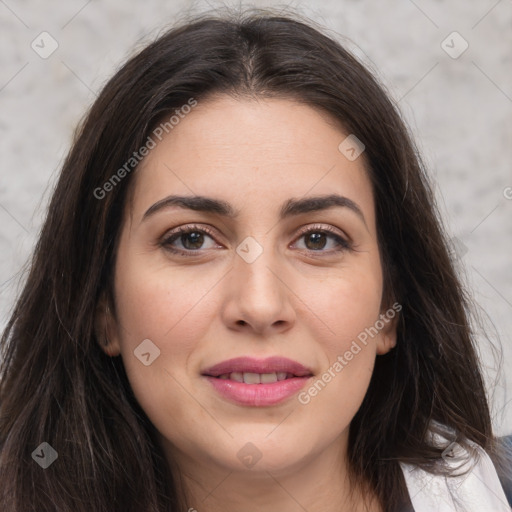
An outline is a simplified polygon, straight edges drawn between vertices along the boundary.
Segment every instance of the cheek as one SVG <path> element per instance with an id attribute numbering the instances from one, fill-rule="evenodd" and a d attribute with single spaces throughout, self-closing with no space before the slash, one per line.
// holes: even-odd
<path id="1" fill-rule="evenodd" d="M 218 279 L 209 274 L 195 271 L 185 272 L 181 269 L 155 268 L 147 264 L 137 264 L 134 258 L 132 261 L 118 261 L 116 280 L 116 305 L 118 317 L 118 330 L 121 354 L 130 384 L 139 403 L 154 423 L 158 423 L 158 418 L 169 418 L 178 416 L 190 398 L 179 384 L 187 379 L 189 357 L 203 340 L 215 314 L 211 295 L 204 292 L 213 288 Z M 137 355 L 148 353 L 150 364 L 146 366 Z M 143 353 L 138 347 L 146 346 Z"/>
<path id="2" fill-rule="evenodd" d="M 366 393 L 374 367 L 377 337 L 372 330 L 379 318 L 382 289 L 382 283 L 379 272 L 367 266 L 359 271 L 352 267 L 346 274 L 342 273 L 335 277 L 319 283 L 313 294 L 309 285 L 308 306 L 310 310 L 311 325 L 317 325 L 317 332 L 311 332 L 311 336 L 316 338 L 325 355 L 321 372 L 299 398 L 301 403 L 318 411 L 318 414 L 325 414 L 326 409 L 334 424 L 345 423 L 351 419 L 359 407 Z M 329 405 L 336 404 L 335 408 Z"/>
<path id="3" fill-rule="evenodd" d="M 367 329 L 375 324 L 379 317 L 382 292 L 382 280 L 379 268 L 366 265 L 359 268 L 353 266 L 311 286 L 311 282 L 304 282 L 304 287 L 301 296 L 308 297 L 307 304 L 311 312 L 312 317 L 316 317 L 315 325 L 323 327 L 324 337 L 324 345 L 331 358 L 334 353 L 339 354 L 349 349 L 351 342 Z"/>
<path id="4" fill-rule="evenodd" d="M 162 344 L 163 349 L 172 340 L 178 338 L 181 345 L 191 343 L 197 336 L 203 326 L 207 326 L 211 315 L 209 311 L 211 304 L 208 295 L 205 291 L 212 289 L 219 279 L 210 272 L 196 269 L 175 268 L 162 266 L 156 267 L 141 259 L 134 258 L 131 260 L 118 262 L 118 272 L 116 278 L 116 295 L 119 314 L 119 322 L 122 327 L 121 340 L 123 344 L 133 348 L 144 339 L 148 338 Z"/>

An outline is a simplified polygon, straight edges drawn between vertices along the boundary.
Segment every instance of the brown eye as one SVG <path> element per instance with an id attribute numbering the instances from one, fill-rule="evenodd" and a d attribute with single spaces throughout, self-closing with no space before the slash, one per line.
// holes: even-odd
<path id="1" fill-rule="evenodd" d="M 200 254 L 204 250 L 220 247 L 213 238 L 213 234 L 207 228 L 203 227 L 187 226 L 189 227 L 180 227 L 165 236 L 160 245 L 168 251 L 182 255 L 193 256 Z M 208 239 L 211 242 L 208 244 Z"/>
<path id="2" fill-rule="evenodd" d="M 204 242 L 204 237 L 203 233 L 196 231 L 191 232 L 180 235 L 180 240 L 185 249 L 200 249 Z"/>
<path id="3" fill-rule="evenodd" d="M 338 232 L 328 227 L 310 227 L 309 229 L 303 230 L 298 239 L 298 241 L 304 240 L 304 247 L 298 247 L 301 249 L 312 252 L 317 252 L 321 254 L 328 254 L 334 252 L 338 252 L 350 250 L 352 246 L 350 242 L 341 236 Z"/>
<path id="4" fill-rule="evenodd" d="M 305 236 L 306 243 L 305 244 L 308 249 L 313 250 L 320 250 L 324 248 L 327 242 L 325 233 L 315 232 L 311 232 Z"/>

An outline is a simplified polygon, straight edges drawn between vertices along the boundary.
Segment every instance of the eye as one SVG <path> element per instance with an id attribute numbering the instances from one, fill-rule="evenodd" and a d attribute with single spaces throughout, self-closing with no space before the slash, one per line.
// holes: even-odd
<path id="1" fill-rule="evenodd" d="M 213 231 L 204 226 L 191 225 L 189 226 L 181 226 L 170 232 L 165 235 L 160 244 L 164 249 L 173 253 L 185 256 L 197 256 L 204 250 L 223 247 L 215 243 Z M 311 253 L 317 253 L 326 254 L 343 252 L 352 249 L 351 243 L 346 239 L 336 230 L 328 226 L 317 225 L 307 227 L 302 229 L 297 240 L 304 240 L 304 247 L 297 247 L 301 250 L 305 250 Z M 210 244 L 205 246 L 205 243 L 209 238 Z"/>
<path id="2" fill-rule="evenodd" d="M 333 228 L 326 226 L 313 226 L 311 227 L 307 227 L 301 230 L 298 240 L 304 240 L 304 247 L 299 247 L 299 249 L 304 249 L 310 252 L 318 252 L 325 253 L 340 252 L 352 249 L 351 243 L 341 235 L 338 231 Z M 330 250 L 323 250 L 327 248 L 330 244 Z"/>
<path id="3" fill-rule="evenodd" d="M 194 225 L 190 226 L 182 226 L 167 234 L 160 243 L 160 245 L 171 252 L 187 256 L 196 255 L 201 250 L 219 247 L 215 242 L 213 238 L 213 234 L 208 228 Z M 208 238 L 214 243 L 210 243 L 209 246 L 204 246 L 205 242 Z M 181 244 L 181 246 L 176 247 L 176 243 Z"/>

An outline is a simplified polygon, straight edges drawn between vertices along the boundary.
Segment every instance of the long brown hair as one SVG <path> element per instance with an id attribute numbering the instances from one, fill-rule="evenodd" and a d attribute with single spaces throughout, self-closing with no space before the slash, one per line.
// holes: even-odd
<path id="1" fill-rule="evenodd" d="M 102 90 L 80 127 L 61 171 L 35 251 L 25 285 L 2 338 L 0 398 L 0 500 L 12 512 L 58 510 L 64 512 L 156 512 L 184 510 L 179 472 L 163 457 L 153 426 L 134 398 L 120 357 L 109 358 L 98 345 L 94 320 L 99 299 L 106 293 L 114 310 L 112 279 L 122 215 L 135 168 L 103 194 L 97 192 L 145 142 L 159 121 L 194 98 L 198 102 L 218 92 L 239 97 L 278 97 L 294 99 L 326 112 L 348 132 L 364 142 L 367 168 L 374 189 L 378 236 L 384 271 L 383 307 L 397 301 L 402 305 L 396 349 L 378 358 L 367 394 L 350 427 L 349 461 L 352 478 L 370 485 L 386 511 L 398 511 L 410 504 L 399 462 L 410 462 L 438 472 L 442 449 L 432 447 L 426 435 L 434 420 L 452 429 L 458 442 L 474 441 L 493 454 L 495 449 L 488 404 L 469 323 L 470 305 L 447 248 L 448 244 L 424 168 L 400 114 L 371 73 L 340 44 L 297 16 L 248 11 L 219 16 L 205 15 L 171 29 L 125 63 Z M 30 455 L 44 441 L 58 452 L 58 461 L 43 471 Z"/>

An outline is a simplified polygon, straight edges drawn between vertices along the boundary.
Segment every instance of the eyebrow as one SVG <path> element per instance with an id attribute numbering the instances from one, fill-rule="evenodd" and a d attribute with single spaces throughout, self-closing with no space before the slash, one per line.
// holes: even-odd
<path id="1" fill-rule="evenodd" d="M 240 210 L 235 209 L 232 205 L 225 201 L 204 196 L 187 196 L 171 195 L 160 200 L 151 206 L 144 214 L 142 220 L 143 221 L 164 209 L 174 206 L 201 212 L 216 214 L 229 218 L 234 219 L 239 216 Z M 279 215 L 281 220 L 294 216 L 306 213 L 320 211 L 335 207 L 341 207 L 350 209 L 360 218 L 367 228 L 366 221 L 361 209 L 356 203 L 347 197 L 335 194 L 321 196 L 309 197 L 297 199 L 289 199 L 282 206 Z"/>

